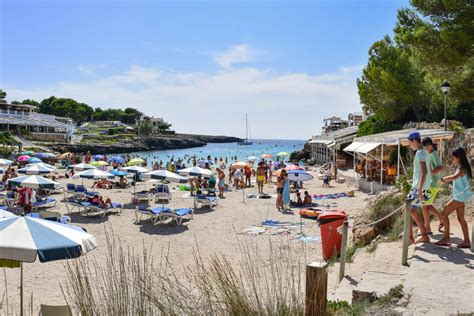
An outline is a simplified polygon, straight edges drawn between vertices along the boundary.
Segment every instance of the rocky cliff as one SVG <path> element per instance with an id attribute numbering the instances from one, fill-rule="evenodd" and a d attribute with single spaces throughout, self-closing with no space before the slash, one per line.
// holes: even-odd
<path id="1" fill-rule="evenodd" d="M 63 152 L 85 152 L 89 151 L 93 153 L 124 153 L 140 151 L 160 150 L 179 149 L 198 147 L 204 146 L 208 143 L 227 143 L 240 141 L 241 139 L 235 137 L 183 134 L 176 134 L 172 135 L 163 135 L 135 136 L 127 138 L 123 140 L 117 139 L 113 142 L 91 142 L 76 144 L 62 143 L 57 143 L 49 145 L 50 148 L 56 151 Z"/>

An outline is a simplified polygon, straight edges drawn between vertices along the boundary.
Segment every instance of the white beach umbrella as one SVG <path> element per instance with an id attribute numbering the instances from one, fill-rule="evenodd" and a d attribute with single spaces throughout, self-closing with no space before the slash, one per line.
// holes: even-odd
<path id="1" fill-rule="evenodd" d="M 171 182 L 176 183 L 186 183 L 188 182 L 187 178 L 183 177 L 178 174 L 165 170 L 159 170 L 150 172 L 146 173 L 142 173 L 144 178 L 149 178 L 158 180 Z"/>
<path id="2" fill-rule="evenodd" d="M 4 209 L 0 208 L 0 218 L 5 218 L 16 217 L 18 216 Z"/>
<path id="3" fill-rule="evenodd" d="M 26 176 L 22 176 L 14 178 L 7 180 L 8 184 L 16 186 L 28 187 L 34 189 L 42 188 L 47 189 L 52 189 L 60 186 L 60 184 L 56 182 L 37 175 L 28 175 Z"/>
<path id="4" fill-rule="evenodd" d="M 97 243 L 94 237 L 79 227 L 37 218 L 16 216 L 8 218 L 0 218 L 0 259 L 18 261 L 20 262 L 20 293 L 21 307 L 20 314 L 23 314 L 23 262 L 34 262 L 38 257 L 40 262 L 45 262 L 75 258 L 80 256 L 97 247 Z"/>
<path id="5" fill-rule="evenodd" d="M 5 172 L 5 170 L 4 169 L 0 167 L 0 174 L 4 174 Z"/>
<path id="6" fill-rule="evenodd" d="M 246 160 L 251 161 L 256 161 L 257 157 L 255 156 L 250 156 L 246 158 L 248 159 Z"/>
<path id="7" fill-rule="evenodd" d="M 78 173 L 73 176 L 75 178 L 97 179 L 109 178 L 113 178 L 116 176 L 111 173 L 98 169 L 90 169 Z"/>
<path id="8" fill-rule="evenodd" d="M 48 168 L 52 170 L 56 170 L 58 169 L 54 166 L 43 162 L 38 162 L 40 163 L 31 163 L 26 166 L 26 167 L 35 166 L 35 165 L 44 167 Z"/>
<path id="9" fill-rule="evenodd" d="M 199 175 L 205 178 L 210 178 L 212 175 L 212 171 L 207 169 L 205 169 L 198 167 L 192 167 L 190 168 L 182 169 L 177 171 L 180 175 L 184 176 L 193 177 L 199 176 Z"/>
<path id="10" fill-rule="evenodd" d="M 33 175 L 44 174 L 48 174 L 52 172 L 53 170 L 44 166 L 42 166 L 38 164 L 34 164 L 20 169 L 18 169 L 18 173 L 22 174 Z"/>
<path id="11" fill-rule="evenodd" d="M 120 168 L 120 170 L 132 173 L 145 173 L 150 171 L 149 169 L 139 166 L 126 166 L 128 167 L 124 167 Z"/>
<path id="12" fill-rule="evenodd" d="M 8 166 L 12 164 L 13 162 L 13 161 L 6 159 L 0 159 L 0 166 Z"/>
<path id="13" fill-rule="evenodd" d="M 84 170 L 97 169 L 97 168 L 89 164 L 83 163 L 78 163 L 80 164 L 70 165 L 69 164 L 68 169 L 80 170 Z"/>

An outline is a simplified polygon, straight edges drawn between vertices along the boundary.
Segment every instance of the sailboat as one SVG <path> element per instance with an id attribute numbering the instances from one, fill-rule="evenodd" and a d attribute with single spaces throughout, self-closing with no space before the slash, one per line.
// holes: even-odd
<path id="1" fill-rule="evenodd" d="M 247 114 L 245 114 L 246 122 L 246 136 L 244 141 L 238 142 L 238 145 L 251 145 L 254 143 L 250 141 L 249 142 L 249 138 L 250 130 L 248 125 L 248 121 Z"/>

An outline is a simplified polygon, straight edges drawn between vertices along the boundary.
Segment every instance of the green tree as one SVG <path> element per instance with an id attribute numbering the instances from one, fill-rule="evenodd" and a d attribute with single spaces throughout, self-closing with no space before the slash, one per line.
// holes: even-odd
<path id="1" fill-rule="evenodd" d="M 402 122 L 408 120 L 418 120 L 423 117 L 423 112 L 426 108 L 427 98 L 426 87 L 424 86 L 423 75 L 410 61 L 410 54 L 402 48 L 398 46 L 386 35 L 382 40 L 375 42 L 369 50 L 369 58 L 367 66 L 363 69 L 363 73 L 361 78 L 357 80 L 357 84 L 360 100 L 366 113 L 371 114 L 376 114 L 380 120 L 388 122 Z"/>
<path id="2" fill-rule="evenodd" d="M 145 135 L 150 134 L 152 133 L 153 129 L 150 118 L 149 117 L 145 117 L 138 125 L 138 133 L 141 134 Z"/>
<path id="3" fill-rule="evenodd" d="M 24 104 L 36 106 L 39 106 L 40 104 L 40 103 L 34 100 L 30 99 L 26 99 L 24 100 L 20 103 Z"/>
<path id="4" fill-rule="evenodd" d="M 90 120 L 92 117 L 94 112 L 93 108 L 84 103 L 80 103 L 72 99 L 68 98 L 57 98 L 53 96 L 40 102 L 39 109 L 39 113 L 49 114 L 59 116 L 64 116 L 72 118 L 75 122 L 81 123 Z"/>
<path id="5" fill-rule="evenodd" d="M 164 132 L 169 131 L 172 125 L 168 123 L 163 121 L 164 122 L 160 122 L 157 127 L 158 127 L 158 128 L 160 132 Z"/>
<path id="6" fill-rule="evenodd" d="M 372 115 L 365 121 L 360 124 L 357 132 L 357 136 L 359 137 L 374 134 L 381 133 L 393 130 L 401 129 L 402 125 L 397 124 L 380 119 L 376 115 Z"/>
<path id="7" fill-rule="evenodd" d="M 6 98 L 7 94 L 6 92 L 1 89 L 0 90 L 0 104 L 6 104 L 7 102 Z"/>
<path id="8" fill-rule="evenodd" d="M 16 100 L 12 101 L 11 100 L 11 104 L 16 105 L 21 104 L 21 102 Z"/>
<path id="9" fill-rule="evenodd" d="M 137 123 L 136 122 L 143 116 L 143 113 L 134 108 L 127 107 L 124 111 L 124 115 L 122 121 L 123 123 L 132 125 Z"/>

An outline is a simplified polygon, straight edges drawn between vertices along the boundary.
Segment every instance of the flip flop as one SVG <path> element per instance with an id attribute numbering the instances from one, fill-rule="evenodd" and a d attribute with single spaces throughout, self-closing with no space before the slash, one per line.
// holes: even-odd
<path id="1" fill-rule="evenodd" d="M 451 246 L 451 243 L 449 242 L 442 242 L 441 241 L 434 243 L 436 246 L 447 247 Z"/>
<path id="2" fill-rule="evenodd" d="M 457 245 L 457 248 L 462 249 L 467 249 L 471 247 L 471 245 L 464 245 L 461 244 Z"/>

